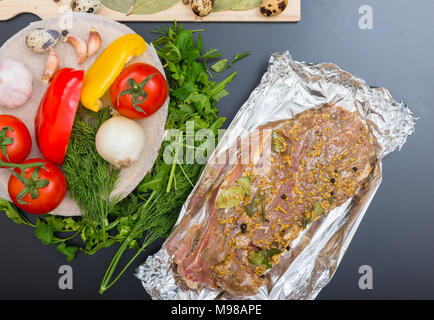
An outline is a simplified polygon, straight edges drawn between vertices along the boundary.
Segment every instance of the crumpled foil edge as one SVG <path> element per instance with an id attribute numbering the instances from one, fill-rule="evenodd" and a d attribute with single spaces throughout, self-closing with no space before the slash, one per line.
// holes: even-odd
<path id="1" fill-rule="evenodd" d="M 357 111 L 373 132 L 379 145 L 377 164 L 366 188 L 359 192 L 345 203 L 311 225 L 292 243 L 290 251 L 282 256 L 280 263 L 267 272 L 268 286 L 262 287 L 256 295 L 249 297 L 235 296 L 207 288 L 193 290 L 182 285 L 172 270 L 172 261 L 163 244 L 161 250 L 149 257 L 136 271 L 136 275 L 149 295 L 154 299 L 172 300 L 176 299 L 193 300 L 216 299 L 250 299 L 254 300 L 269 299 L 314 299 L 331 280 L 381 182 L 381 159 L 395 149 L 401 149 L 410 134 L 414 132 L 416 118 L 405 103 L 396 101 L 387 89 L 370 87 L 361 79 L 352 75 L 331 63 L 312 64 L 294 61 L 288 52 L 276 53 L 271 56 L 269 66 L 260 83 L 237 113 L 212 157 L 233 144 L 240 134 L 254 130 L 260 125 L 277 120 L 288 119 L 305 110 L 327 103 L 339 105 L 351 111 Z M 187 207 L 191 198 L 204 178 L 203 175 L 181 210 L 176 226 L 188 212 Z M 200 218 L 205 219 L 207 214 L 203 212 Z"/>

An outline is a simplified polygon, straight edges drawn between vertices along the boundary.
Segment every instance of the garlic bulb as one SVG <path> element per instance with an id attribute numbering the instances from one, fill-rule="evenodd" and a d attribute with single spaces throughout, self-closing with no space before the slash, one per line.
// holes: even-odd
<path id="1" fill-rule="evenodd" d="M 0 59 L 0 107 L 15 108 L 25 104 L 32 94 L 32 88 L 33 80 L 32 75 L 28 68 L 22 63 L 18 61 L 10 59 Z"/>

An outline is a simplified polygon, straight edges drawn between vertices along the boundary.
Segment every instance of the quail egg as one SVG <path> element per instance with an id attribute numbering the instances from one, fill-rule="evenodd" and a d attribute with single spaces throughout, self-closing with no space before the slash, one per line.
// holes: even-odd
<path id="1" fill-rule="evenodd" d="M 71 3 L 71 7 L 74 12 L 96 13 L 100 10 L 102 5 L 101 0 L 72 0 Z"/>
<path id="2" fill-rule="evenodd" d="M 260 5 L 260 12 L 265 16 L 272 16 L 276 15 L 280 13 L 286 8 L 288 4 L 288 0 L 262 0 L 262 1 Z"/>
<path id="3" fill-rule="evenodd" d="M 29 49 L 37 53 L 42 53 L 47 51 L 51 49 L 56 46 L 59 41 L 60 37 L 60 33 L 57 31 L 52 29 L 38 28 L 29 32 L 26 38 L 26 44 Z"/>
<path id="4" fill-rule="evenodd" d="M 192 0 L 191 2 L 191 6 L 194 13 L 199 16 L 202 17 L 208 15 L 212 10 L 214 6 L 214 0 Z"/>

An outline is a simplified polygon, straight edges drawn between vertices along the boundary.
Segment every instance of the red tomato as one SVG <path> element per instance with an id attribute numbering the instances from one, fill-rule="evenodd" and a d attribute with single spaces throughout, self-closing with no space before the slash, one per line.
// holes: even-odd
<path id="1" fill-rule="evenodd" d="M 3 162 L 14 163 L 20 163 L 26 159 L 29 154 L 31 150 L 32 142 L 30 134 L 28 129 L 24 123 L 19 119 L 13 116 L 9 115 L 0 115 L 0 158 Z M 9 160 L 4 156 L 4 150 L 8 154 Z"/>
<path id="2" fill-rule="evenodd" d="M 110 92 L 112 102 L 119 113 L 126 117 L 136 119 L 149 117 L 161 108 L 166 100 L 168 95 L 168 86 L 166 80 L 159 70 L 149 64 L 141 63 L 137 63 L 129 66 L 124 69 L 111 87 Z M 136 91 L 139 96 L 144 94 L 146 91 L 146 100 L 137 104 L 138 111 L 133 104 L 133 94 L 122 94 L 125 90 Z M 136 87 L 132 88 L 128 83 L 130 79 L 134 80 L 136 85 L 139 85 L 151 75 L 153 75 L 143 88 Z M 138 101 L 142 101 L 142 95 Z"/>
<path id="3" fill-rule="evenodd" d="M 54 210 L 61 203 L 65 196 L 67 191 L 67 182 L 65 177 L 61 170 L 53 164 L 43 159 L 30 159 L 23 162 L 25 164 L 40 162 L 45 163 L 44 167 L 39 169 L 38 177 L 31 177 L 37 168 L 28 168 L 24 170 L 25 181 L 30 192 L 32 187 L 37 189 L 37 197 L 33 199 L 32 192 L 27 193 L 24 197 L 22 197 L 20 202 L 18 198 L 20 194 L 26 186 L 23 182 L 15 176 L 11 175 L 8 185 L 8 191 L 11 199 L 16 206 L 25 211 L 34 214 L 44 214 Z M 19 175 L 21 175 L 21 170 L 17 168 L 13 171 Z M 40 184 L 44 187 L 36 188 L 34 185 Z"/>
<path id="4" fill-rule="evenodd" d="M 82 86 L 84 71 L 67 68 L 58 71 L 53 78 L 40 104 L 35 120 L 35 135 L 40 150 L 43 156 L 48 160 L 58 165 L 62 164 L 65 156 L 69 141 L 77 108 L 79 103 Z"/>

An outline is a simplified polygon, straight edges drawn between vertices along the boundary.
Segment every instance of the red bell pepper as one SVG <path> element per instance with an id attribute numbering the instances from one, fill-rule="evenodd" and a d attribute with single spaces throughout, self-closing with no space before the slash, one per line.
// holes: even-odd
<path id="1" fill-rule="evenodd" d="M 40 104 L 35 120 L 35 135 L 40 151 L 45 158 L 55 164 L 61 165 L 64 160 L 80 98 L 84 74 L 84 70 L 77 70 L 65 68 L 58 71 L 53 78 Z"/>

